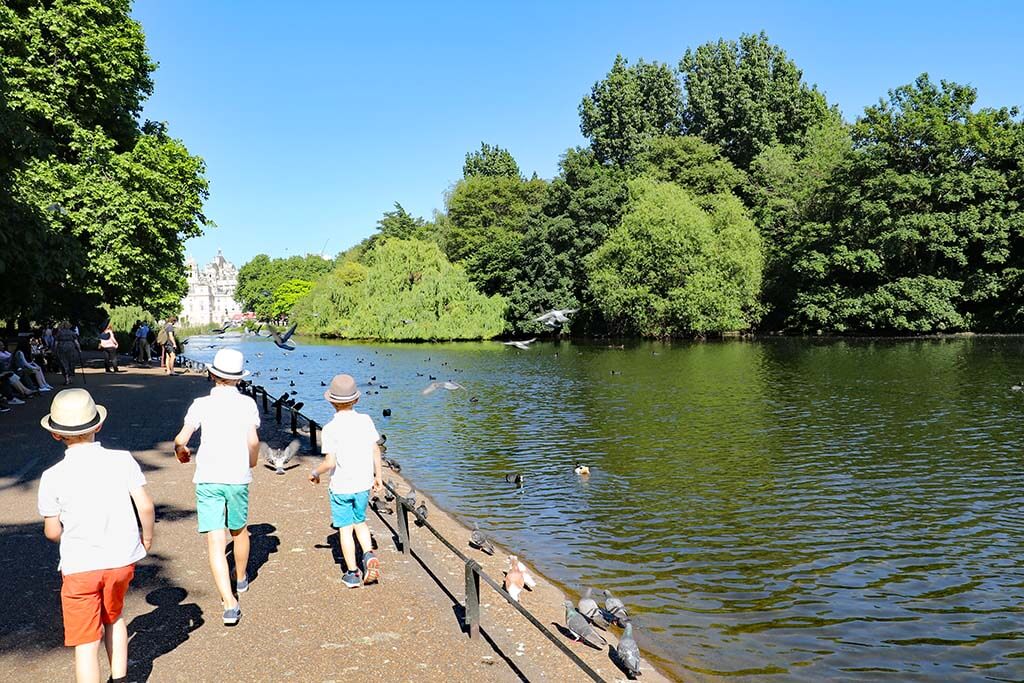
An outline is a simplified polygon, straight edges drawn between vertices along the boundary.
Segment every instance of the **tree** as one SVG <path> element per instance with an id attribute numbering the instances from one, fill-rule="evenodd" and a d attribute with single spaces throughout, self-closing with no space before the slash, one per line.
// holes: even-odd
<path id="1" fill-rule="evenodd" d="M 579 107 L 582 134 L 589 139 L 595 156 L 600 163 L 612 163 L 623 167 L 630 163 L 646 139 L 651 136 L 678 134 L 681 126 L 681 92 L 676 76 L 668 65 L 640 61 L 630 67 L 626 59 L 618 54 L 606 78 L 594 84 L 590 94 L 583 99 Z"/>
<path id="2" fill-rule="evenodd" d="M 463 171 L 464 179 L 477 175 L 496 177 L 519 178 L 521 175 L 519 167 L 511 153 L 507 150 L 497 145 L 493 146 L 482 142 L 480 150 L 468 153 L 466 155 Z"/>
<path id="3" fill-rule="evenodd" d="M 274 290 L 272 308 L 274 317 L 279 318 L 288 316 L 297 302 L 312 290 L 314 283 L 308 280 L 294 278 L 285 281 Z"/>
<path id="4" fill-rule="evenodd" d="M 682 118 L 684 131 L 721 147 L 725 155 L 741 169 L 746 170 L 755 156 L 765 148 L 776 143 L 787 145 L 799 142 L 810 127 L 829 118 L 838 118 L 838 112 L 829 108 L 823 94 L 803 82 L 802 73 L 781 48 L 771 43 L 765 33 L 741 35 L 738 42 L 721 39 L 686 52 L 680 62 L 685 98 Z"/>
<path id="5" fill-rule="evenodd" d="M 740 201 L 734 195 L 722 194 L 697 197 L 674 184 L 639 178 L 629 184 L 632 198 L 621 223 L 588 259 L 594 298 L 614 332 L 652 337 L 669 337 L 747 329 L 757 317 L 763 260 L 760 237 Z"/>
<path id="6" fill-rule="evenodd" d="M 273 259 L 264 254 L 259 254 L 242 266 L 239 270 L 236 297 L 246 310 L 251 310 L 260 318 L 266 320 L 275 318 L 291 308 L 295 301 L 290 298 L 286 300 L 278 300 L 278 289 L 288 281 L 295 280 L 312 282 L 334 269 L 334 262 L 313 254 Z M 281 293 L 292 292 L 291 288 Z"/>
<path id="7" fill-rule="evenodd" d="M 970 329 L 1005 329 L 1024 321 L 1020 295 L 1024 262 L 1024 126 L 1013 109 L 974 109 L 976 90 L 946 81 L 934 84 L 925 73 L 913 83 L 890 91 L 888 100 L 867 108 L 853 128 L 853 151 L 832 177 L 811 220 L 801 224 L 792 244 L 796 294 L 791 324 L 799 329 L 858 330 L 910 333 Z"/>
<path id="8" fill-rule="evenodd" d="M 460 267 L 449 262 L 436 244 L 417 240 L 385 239 L 368 254 L 367 264 L 346 263 L 329 276 L 318 281 L 312 291 L 295 305 L 295 318 L 304 329 L 314 329 L 320 333 L 345 338 L 391 340 L 445 340 L 493 338 L 504 330 L 504 300 L 499 296 L 487 297 L 478 292 Z"/>
<path id="9" fill-rule="evenodd" d="M 426 223 L 422 218 L 411 216 L 400 203 L 395 202 L 393 211 L 385 212 L 377 224 L 380 237 L 385 238 L 410 239 L 414 238 Z"/>
<path id="10" fill-rule="evenodd" d="M 631 170 L 635 175 L 645 175 L 659 181 L 671 182 L 697 195 L 736 192 L 746 181 L 745 175 L 722 156 L 719 148 L 695 136 L 660 136 L 647 139 L 640 150 Z"/>
<path id="11" fill-rule="evenodd" d="M 204 163 L 167 134 L 166 125 L 137 122 L 144 100 L 152 91 L 151 71 L 156 67 L 147 54 L 141 26 L 131 18 L 128 0 L 68 0 L 58 3 L 29 0 L 0 6 L 0 194 L 0 274 L 18 282 L 24 294 L 0 302 L 0 313 L 53 316 L 86 311 L 99 303 L 140 305 L 165 314 L 176 308 L 185 290 L 183 243 L 209 223 L 200 209 L 207 195 Z"/>

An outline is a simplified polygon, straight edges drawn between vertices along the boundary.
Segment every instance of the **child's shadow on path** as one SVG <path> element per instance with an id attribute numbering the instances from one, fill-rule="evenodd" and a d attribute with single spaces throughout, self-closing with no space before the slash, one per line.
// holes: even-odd
<path id="1" fill-rule="evenodd" d="M 162 587 L 151 591 L 146 597 L 147 602 L 157 608 L 148 613 L 135 617 L 128 625 L 129 642 L 128 679 L 138 681 L 149 681 L 155 659 L 174 650 L 189 639 L 189 634 L 204 624 L 201 607 L 194 603 L 181 604 L 189 593 L 182 587 Z"/>
<path id="2" fill-rule="evenodd" d="M 247 569 L 248 577 L 251 581 L 257 577 L 260 569 L 268 560 L 270 555 L 278 552 L 280 541 L 274 533 L 277 527 L 266 523 L 249 525 L 250 539 L 250 550 L 249 561 Z"/>

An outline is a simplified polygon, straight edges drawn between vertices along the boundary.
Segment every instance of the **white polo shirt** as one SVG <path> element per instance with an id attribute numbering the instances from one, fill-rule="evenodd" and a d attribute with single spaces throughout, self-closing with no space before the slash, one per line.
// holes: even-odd
<path id="1" fill-rule="evenodd" d="M 190 427 L 201 430 L 201 443 L 196 455 L 195 483 L 248 484 L 253 480 L 249 465 L 248 434 L 251 427 L 260 427 L 260 417 L 255 401 L 239 392 L 235 387 L 221 385 L 213 388 L 209 396 L 198 398 L 191 405 L 183 421 Z"/>
<path id="2" fill-rule="evenodd" d="M 373 461 L 374 447 L 379 437 L 371 416 L 351 410 L 336 411 L 334 418 L 322 428 L 322 453 L 334 454 L 337 464 L 331 474 L 330 491 L 337 494 L 351 494 L 369 490 L 372 486 L 374 478 L 374 465 Z"/>
<path id="3" fill-rule="evenodd" d="M 146 481 L 138 464 L 128 451 L 104 449 L 98 441 L 73 445 L 67 448 L 63 459 L 42 473 L 38 493 L 38 511 L 44 517 L 59 517 L 63 527 L 60 543 L 61 572 L 69 574 L 127 566 L 146 556 L 129 492 L 145 485 Z"/>

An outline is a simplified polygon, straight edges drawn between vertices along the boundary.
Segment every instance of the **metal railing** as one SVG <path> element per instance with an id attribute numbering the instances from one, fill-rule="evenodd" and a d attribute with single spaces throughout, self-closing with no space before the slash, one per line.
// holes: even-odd
<path id="1" fill-rule="evenodd" d="M 559 649 L 593 681 L 604 683 L 604 679 L 534 615 L 508 593 L 500 583 L 485 572 L 480 564 L 456 547 L 415 510 L 414 505 L 393 487 L 385 483 L 384 487 L 395 496 L 398 540 L 403 555 L 412 555 L 423 561 L 412 549 L 409 522 L 409 513 L 414 516 L 419 526 L 426 529 L 435 537 L 464 564 L 465 584 L 464 624 L 470 638 L 478 638 L 480 630 L 481 581 L 489 586 Z M 253 398 L 266 414 L 274 407 L 276 423 L 283 424 L 285 409 L 289 412 L 291 433 L 298 434 L 299 420 L 306 421 L 312 452 L 319 453 L 317 432 L 319 424 L 292 407 L 284 405 L 283 397 L 273 398 L 264 387 L 249 383 L 242 388 L 243 393 Z M 378 516 L 384 521 L 379 511 Z"/>

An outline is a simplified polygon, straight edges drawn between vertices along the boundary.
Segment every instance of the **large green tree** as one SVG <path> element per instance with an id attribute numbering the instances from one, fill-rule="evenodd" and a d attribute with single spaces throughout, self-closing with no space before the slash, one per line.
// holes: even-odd
<path id="1" fill-rule="evenodd" d="M 822 193 L 822 200 L 812 219 L 802 224 L 793 241 L 795 290 L 792 324 L 801 330 L 864 330 L 909 333 L 964 329 L 1007 329 L 1024 323 L 1024 124 L 1013 109 L 974 109 L 977 94 L 973 88 L 945 81 L 936 84 L 923 74 L 913 83 L 890 91 L 888 99 L 868 108 L 853 127 L 854 148 Z"/>
<path id="2" fill-rule="evenodd" d="M 262 319 L 273 319 L 287 313 L 297 300 L 293 297 L 294 287 L 279 289 L 286 283 L 293 280 L 309 282 L 314 282 L 334 268 L 334 262 L 315 255 L 296 256 L 271 259 L 267 254 L 259 254 L 241 267 L 238 274 L 238 282 L 235 296 L 245 310 L 251 310 Z"/>
<path id="3" fill-rule="evenodd" d="M 747 329 L 757 317 L 763 262 L 761 239 L 740 200 L 728 193 L 697 197 L 675 184 L 642 178 L 630 182 L 632 199 L 621 223 L 588 259 L 593 295 L 613 332 L 653 337 L 675 337 Z"/>
<path id="4" fill-rule="evenodd" d="M 683 124 L 686 131 L 721 147 L 727 157 L 745 171 L 754 157 L 766 147 L 775 143 L 790 144 L 800 141 L 810 127 L 828 118 L 838 118 L 838 113 L 829 108 L 823 94 L 803 81 L 802 72 L 780 47 L 771 43 L 765 33 L 741 35 L 739 41 L 720 40 L 703 44 L 695 50 L 688 49 L 679 63 L 685 97 Z"/>
<path id="5" fill-rule="evenodd" d="M 677 77 L 668 65 L 639 61 L 631 67 L 626 59 L 618 55 L 606 77 L 593 85 L 590 94 L 583 99 L 579 107 L 582 133 L 591 140 L 591 146 L 598 161 L 624 166 L 630 162 L 648 137 L 679 133 L 681 125 L 681 93 Z"/>
<path id="6" fill-rule="evenodd" d="M 504 329 L 504 300 L 497 296 L 488 297 L 478 292 L 460 267 L 449 262 L 436 244 L 424 241 L 384 239 L 368 254 L 366 265 L 348 262 L 317 282 L 312 291 L 295 305 L 294 317 L 305 330 L 345 338 L 391 340 L 441 340 L 490 338 L 501 334 Z"/>
<path id="7" fill-rule="evenodd" d="M 83 311 L 98 303 L 140 305 L 169 314 L 186 290 L 183 263 L 183 241 L 199 234 L 207 221 L 201 210 L 207 194 L 203 160 L 189 154 L 182 143 L 169 136 L 164 125 L 138 123 L 143 101 L 152 91 L 151 73 L 155 66 L 148 55 L 141 26 L 131 18 L 128 0 L 27 0 L 0 5 L 0 173 L 0 273 L 21 283 L 24 294 L 0 302 L 0 315 L 51 315 Z"/>

